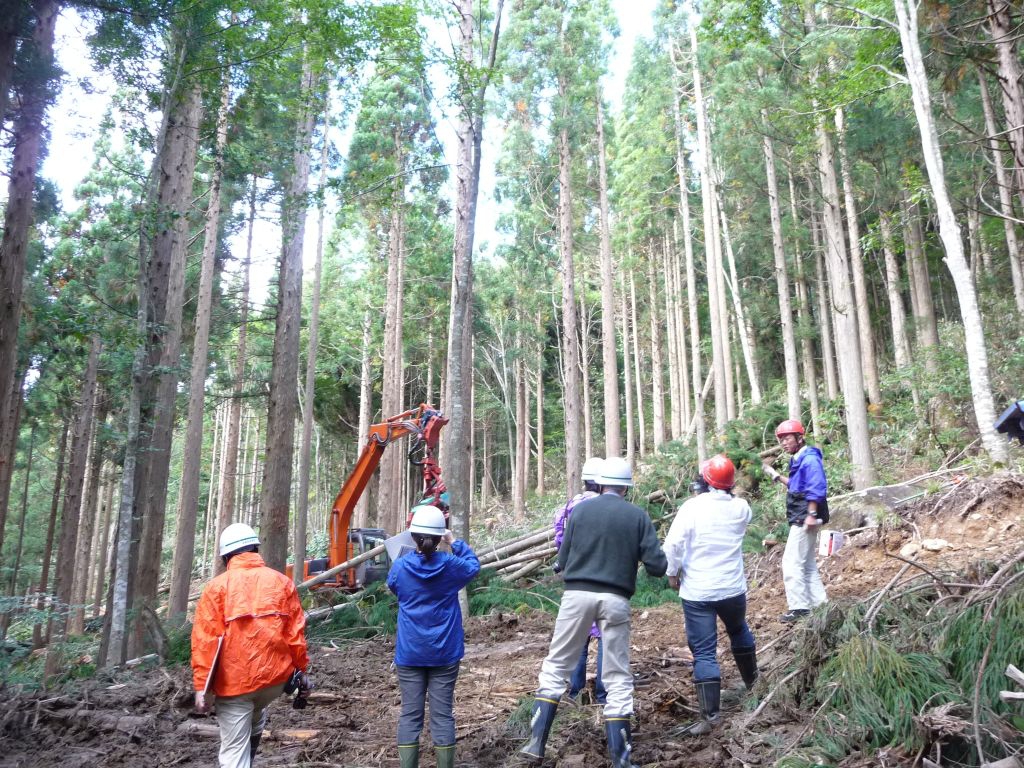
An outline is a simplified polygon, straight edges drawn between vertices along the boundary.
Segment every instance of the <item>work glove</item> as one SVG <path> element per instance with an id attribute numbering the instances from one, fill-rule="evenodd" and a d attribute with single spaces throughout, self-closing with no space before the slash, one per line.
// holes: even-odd
<path id="1" fill-rule="evenodd" d="M 772 466 L 766 463 L 762 463 L 762 468 L 765 473 L 771 480 L 773 483 L 779 479 L 780 475 Z"/>
<path id="2" fill-rule="evenodd" d="M 559 574 L 562 572 L 562 568 L 561 564 L 557 561 L 553 564 L 552 569 L 555 574 Z"/>

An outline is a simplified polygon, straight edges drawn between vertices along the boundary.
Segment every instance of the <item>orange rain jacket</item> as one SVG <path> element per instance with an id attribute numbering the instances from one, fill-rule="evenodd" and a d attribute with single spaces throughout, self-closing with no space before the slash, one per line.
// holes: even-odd
<path id="1" fill-rule="evenodd" d="M 266 566 L 260 555 L 253 551 L 231 557 L 225 572 L 213 579 L 205 588 L 198 603 L 192 634 L 192 660 L 194 689 L 199 692 L 204 689 L 217 651 L 218 637 L 225 636 L 211 689 L 215 695 L 225 697 L 248 693 L 287 681 L 295 669 L 306 671 L 308 659 L 304 634 L 305 618 L 294 584 L 283 574 Z"/>

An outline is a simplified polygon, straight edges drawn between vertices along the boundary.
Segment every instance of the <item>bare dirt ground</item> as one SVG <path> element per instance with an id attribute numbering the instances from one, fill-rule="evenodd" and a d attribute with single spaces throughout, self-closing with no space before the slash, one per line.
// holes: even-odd
<path id="1" fill-rule="evenodd" d="M 726 712 L 724 723 L 708 738 L 689 740 L 673 735 L 672 730 L 692 719 L 696 706 L 679 605 L 634 610 L 631 658 L 636 679 L 635 762 L 648 768 L 686 768 L 770 764 L 784 747 L 806 735 L 807 714 L 775 702 L 753 714 L 752 705 L 770 695 L 772 683 L 800 649 L 801 630 L 777 621 L 786 607 L 780 572 L 781 546 L 776 546 L 748 561 L 750 623 L 757 639 L 764 681 L 736 708 Z M 6 692 L 0 707 L 0 767 L 59 766 L 66 768 L 93 766 L 216 766 L 217 732 L 215 719 L 192 713 L 190 672 L 185 668 L 153 668 L 94 679 L 50 694 Z M 833 602 L 867 600 L 890 582 L 909 559 L 937 575 L 980 580 L 1024 548 L 1024 479 L 1014 474 L 948 484 L 913 503 L 900 506 L 899 519 L 854 535 L 840 553 L 821 561 L 823 577 Z M 342 645 L 311 648 L 317 690 L 308 709 L 293 711 L 284 700 L 272 708 L 257 766 L 329 766 L 398 768 L 394 739 L 400 699 L 391 665 L 394 644 L 386 637 Z M 457 690 L 458 765 L 467 768 L 493 768 L 516 764 L 515 753 L 523 740 L 522 705 L 532 692 L 553 624 L 552 615 L 534 611 L 524 615 L 504 613 L 470 619 L 467 625 L 467 646 Z M 600 707 L 589 703 L 585 692 L 583 704 L 563 703 L 549 745 L 547 765 L 564 768 L 607 765 Z M 740 682 L 726 647 L 720 646 L 724 688 Z M 873 756 L 851 756 L 843 767 L 878 765 Z M 434 766 L 432 751 L 424 748 L 421 766 Z"/>

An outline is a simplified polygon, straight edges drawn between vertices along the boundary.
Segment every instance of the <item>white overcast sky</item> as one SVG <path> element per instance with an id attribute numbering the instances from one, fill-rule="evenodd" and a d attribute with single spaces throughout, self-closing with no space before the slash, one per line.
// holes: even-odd
<path id="1" fill-rule="evenodd" d="M 113 94 L 113 81 L 92 69 L 86 38 L 88 27 L 71 9 L 66 9 L 58 21 L 56 47 L 59 63 L 67 74 L 62 91 L 51 111 L 49 153 L 43 164 L 42 174 L 59 185 L 63 204 L 69 210 L 74 207 L 73 189 L 87 172 L 92 161 L 92 150 L 100 120 Z M 609 73 L 602 83 L 606 97 L 616 109 L 620 102 L 636 38 L 651 35 L 656 0 L 612 0 L 619 18 L 620 34 L 613 44 Z M 492 252 L 499 239 L 494 230 L 500 210 L 494 199 L 494 169 L 498 147 L 497 131 L 484 131 L 490 139 L 484 148 L 480 195 L 477 218 L 477 248 Z M 274 271 L 280 240 L 273 214 L 268 211 L 254 239 L 254 299 L 259 303 L 265 295 L 265 285 Z M 454 122 L 441 118 L 437 128 L 438 137 L 444 145 L 447 162 L 455 164 Z M 316 243 L 315 216 L 310 216 L 307 222 L 306 251 L 307 268 L 311 268 Z M 237 236 L 230 245 L 237 258 L 241 259 L 244 239 Z M 92 84 L 87 93 L 79 84 L 83 79 Z M 438 85 L 434 93 L 444 93 L 445 89 Z M 448 39 L 436 41 L 446 46 Z M 335 141 L 346 140 L 339 134 Z"/>

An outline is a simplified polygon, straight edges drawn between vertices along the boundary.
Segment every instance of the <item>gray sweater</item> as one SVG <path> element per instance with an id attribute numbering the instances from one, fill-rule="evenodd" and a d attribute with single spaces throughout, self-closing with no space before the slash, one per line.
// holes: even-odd
<path id="1" fill-rule="evenodd" d="M 643 510 L 614 494 L 607 493 L 598 497 L 582 501 L 576 505 L 567 525 L 558 558 L 567 590 L 614 593 L 629 599 L 635 591 L 638 562 L 642 562 L 650 576 L 661 577 L 667 572 L 667 559 L 661 547 L 651 520 Z"/>

